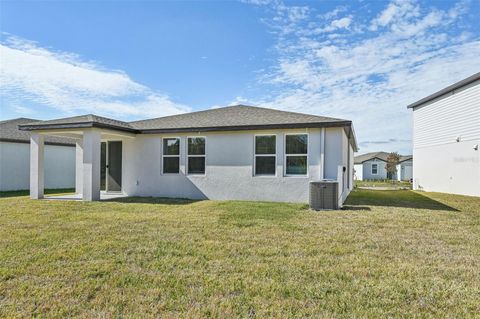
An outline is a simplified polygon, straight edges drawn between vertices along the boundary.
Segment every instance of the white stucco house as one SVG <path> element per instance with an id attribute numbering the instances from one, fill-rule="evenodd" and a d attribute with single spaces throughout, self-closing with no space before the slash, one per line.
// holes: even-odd
<path id="1" fill-rule="evenodd" d="M 409 105 L 407 107 L 413 110 L 413 155 L 415 159 L 413 166 L 413 189 L 476 196 L 480 196 L 480 72 Z"/>
<path id="2" fill-rule="evenodd" d="M 388 179 L 386 166 L 389 153 L 385 152 L 371 152 L 354 157 L 354 180 L 384 180 Z M 397 167 L 397 173 L 390 179 L 401 181 L 410 181 L 412 178 L 412 167 L 413 159 L 411 155 L 401 155 Z"/>
<path id="3" fill-rule="evenodd" d="M 43 198 L 43 173 L 44 136 L 58 136 L 76 139 L 76 190 L 85 201 L 99 200 L 104 192 L 119 192 L 127 196 L 146 196 L 203 199 L 226 199 L 301 202 L 308 202 L 310 181 L 334 179 L 339 181 L 339 197 L 343 202 L 353 186 L 353 154 L 357 147 L 352 121 L 248 106 L 238 105 L 227 107 L 133 122 L 124 122 L 93 115 L 81 116 L 24 124 L 20 128 L 31 132 L 31 146 L 30 189 L 32 198 Z"/>
<path id="4" fill-rule="evenodd" d="M 27 131 L 20 131 L 18 125 L 32 122 L 37 120 L 26 118 L 18 118 L 0 122 L 0 191 L 25 190 L 29 189 L 30 183 L 30 133 Z M 45 188 L 57 189 L 60 188 L 73 188 L 75 185 L 75 140 L 61 137 L 50 136 L 45 138 L 44 163 L 44 180 Z"/>

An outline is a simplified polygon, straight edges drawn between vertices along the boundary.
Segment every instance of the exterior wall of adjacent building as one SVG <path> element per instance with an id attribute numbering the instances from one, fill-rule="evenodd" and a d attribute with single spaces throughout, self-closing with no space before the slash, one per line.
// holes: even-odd
<path id="1" fill-rule="evenodd" d="M 125 139 L 123 145 L 122 190 L 129 196 L 155 196 L 181 198 L 225 200 L 229 199 L 295 202 L 308 202 L 309 194 L 309 182 L 323 179 L 337 179 L 340 165 L 345 167 L 342 190 L 342 197 L 345 199 L 353 186 L 353 149 L 343 128 L 245 131 L 164 134 L 141 134 L 132 139 Z M 286 133 L 308 133 L 308 176 L 285 176 L 285 137 Z M 254 176 L 254 138 L 256 134 L 276 134 L 276 176 Z M 189 175 L 186 171 L 186 151 L 188 136 L 206 136 L 206 173 L 202 175 Z M 180 137 L 180 174 L 162 174 L 162 137 Z M 322 153 L 324 162 L 322 166 Z"/>
<path id="2" fill-rule="evenodd" d="M 29 189 L 30 171 L 30 144 L 26 143 L 10 142 L 0 141 L 0 191 L 19 190 L 25 190 Z M 44 177 L 45 188 L 73 188 L 75 185 L 75 147 L 55 145 L 45 145 L 44 170 L 45 168 Z"/>
<path id="3" fill-rule="evenodd" d="M 409 160 L 402 162 L 397 165 L 397 172 L 396 176 L 398 181 L 410 181 L 413 177 L 413 162 L 412 160 Z"/>
<path id="4" fill-rule="evenodd" d="M 375 158 L 374 159 L 366 161 L 361 164 L 362 166 L 362 174 L 363 180 L 382 180 L 387 179 L 386 162 L 383 161 Z M 372 165 L 375 165 L 373 164 L 377 165 L 377 174 L 373 174 L 372 171 Z"/>
<path id="5" fill-rule="evenodd" d="M 386 162 L 376 159 L 366 161 L 361 164 L 355 164 L 355 180 L 382 180 L 387 179 L 388 174 L 386 168 Z M 413 175 L 412 164 L 412 160 L 408 160 L 400 163 L 397 166 L 397 173 L 393 177 L 394 181 L 396 179 L 399 181 L 407 181 L 411 180 Z M 372 164 L 377 164 L 377 174 L 372 174 Z"/>
<path id="6" fill-rule="evenodd" d="M 480 81 L 476 81 L 453 92 L 414 108 L 413 113 L 413 183 L 414 189 L 476 196 L 480 196 L 480 85 Z"/>
<path id="7" fill-rule="evenodd" d="M 355 164 L 354 167 L 354 180 L 363 180 L 363 164 Z"/>

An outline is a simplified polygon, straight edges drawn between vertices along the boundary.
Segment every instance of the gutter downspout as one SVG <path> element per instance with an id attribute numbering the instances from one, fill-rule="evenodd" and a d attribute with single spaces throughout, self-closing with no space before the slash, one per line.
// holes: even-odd
<path id="1" fill-rule="evenodd" d="M 325 128 L 321 128 L 320 141 L 320 180 L 323 180 L 325 175 Z"/>

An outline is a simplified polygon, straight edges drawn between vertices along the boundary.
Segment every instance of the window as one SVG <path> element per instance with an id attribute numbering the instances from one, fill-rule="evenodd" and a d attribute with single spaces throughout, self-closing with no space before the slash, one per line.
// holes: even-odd
<path id="1" fill-rule="evenodd" d="M 373 175 L 377 175 L 378 173 L 378 164 L 372 164 L 371 169 L 372 176 Z"/>
<path id="2" fill-rule="evenodd" d="M 276 174 L 276 135 L 259 135 L 255 137 L 255 164 L 255 176 L 271 176 Z"/>
<path id="3" fill-rule="evenodd" d="M 187 145 L 187 157 L 188 165 L 187 163 L 188 174 L 205 174 L 206 153 L 205 150 L 205 137 L 189 137 Z"/>
<path id="4" fill-rule="evenodd" d="M 308 143 L 308 134 L 288 134 L 285 138 L 285 173 L 287 176 L 292 175 L 307 175 L 307 165 Z"/>
<path id="5" fill-rule="evenodd" d="M 180 138 L 163 138 L 163 174 L 178 174 L 180 167 Z"/>

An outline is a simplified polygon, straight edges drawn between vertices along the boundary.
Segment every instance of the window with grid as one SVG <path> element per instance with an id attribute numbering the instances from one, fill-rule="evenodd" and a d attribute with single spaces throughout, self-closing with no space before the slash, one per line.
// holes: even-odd
<path id="1" fill-rule="evenodd" d="M 274 176 L 276 173 L 276 135 L 259 135 L 255 137 L 255 164 L 254 162 L 256 176 Z"/>
<path id="2" fill-rule="evenodd" d="M 308 134 L 287 134 L 285 138 L 285 174 L 288 176 L 303 175 L 307 175 L 308 139 Z"/>
<path id="3" fill-rule="evenodd" d="M 188 174 L 205 174 L 206 156 L 205 144 L 206 140 L 205 137 L 188 137 L 187 154 L 187 168 Z"/>
<path id="4" fill-rule="evenodd" d="M 372 175 L 377 175 L 378 173 L 378 164 L 372 164 L 372 168 L 371 166 L 372 170 L 370 171 L 372 171 Z"/>
<path id="5" fill-rule="evenodd" d="M 163 144 L 162 165 L 164 174 L 178 174 L 180 169 L 180 138 L 163 138 Z"/>

